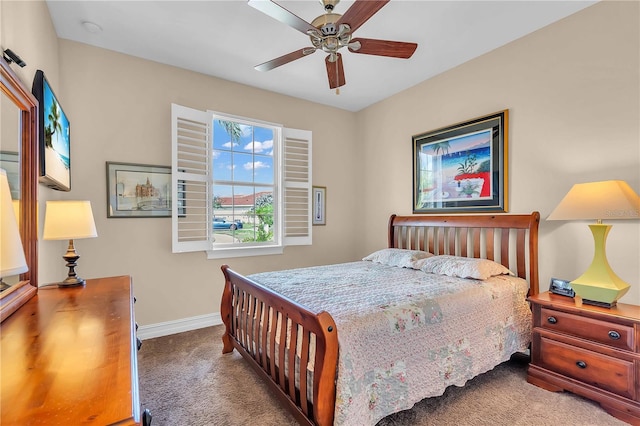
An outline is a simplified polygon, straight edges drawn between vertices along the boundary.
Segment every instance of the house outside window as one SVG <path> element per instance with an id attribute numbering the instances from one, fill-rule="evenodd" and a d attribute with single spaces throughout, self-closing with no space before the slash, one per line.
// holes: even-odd
<path id="1" fill-rule="evenodd" d="M 286 245 L 311 244 L 311 132 L 285 128 L 276 124 L 189 108 L 172 104 L 172 196 L 176 201 L 172 207 L 172 252 L 206 251 L 209 258 L 219 258 L 281 253 Z"/>

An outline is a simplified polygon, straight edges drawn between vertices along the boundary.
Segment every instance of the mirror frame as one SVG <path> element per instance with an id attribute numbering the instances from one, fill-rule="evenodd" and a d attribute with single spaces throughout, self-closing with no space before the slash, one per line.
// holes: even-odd
<path id="1" fill-rule="evenodd" d="M 0 294 L 0 322 L 17 310 L 37 293 L 38 260 L 37 215 L 38 181 L 38 102 L 4 59 L 0 59 L 0 91 L 14 103 L 20 111 L 20 150 L 19 154 L 20 174 L 20 197 L 19 226 L 26 260 L 29 270 L 20 275 L 20 282 Z"/>

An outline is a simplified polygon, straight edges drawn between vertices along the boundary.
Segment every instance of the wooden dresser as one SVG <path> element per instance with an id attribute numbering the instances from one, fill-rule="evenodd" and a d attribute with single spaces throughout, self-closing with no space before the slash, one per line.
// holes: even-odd
<path id="1" fill-rule="evenodd" d="M 527 379 L 531 383 L 551 391 L 567 390 L 598 402 L 610 414 L 633 425 L 640 425 L 640 307 L 621 303 L 611 309 L 582 304 L 579 298 L 574 299 L 546 292 L 529 298 L 533 312 L 533 329 L 531 359 Z"/>
<path id="2" fill-rule="evenodd" d="M 116 277 L 87 280 L 86 286 L 61 289 L 56 286 L 42 286 L 34 297 L 0 325 L 1 344 L 0 353 L 1 375 L 1 415 L 0 422 L 3 426 L 16 425 L 77 425 L 84 424 L 107 425 L 137 425 L 141 420 L 138 386 L 136 325 L 134 318 L 132 284 L 129 276 Z"/>

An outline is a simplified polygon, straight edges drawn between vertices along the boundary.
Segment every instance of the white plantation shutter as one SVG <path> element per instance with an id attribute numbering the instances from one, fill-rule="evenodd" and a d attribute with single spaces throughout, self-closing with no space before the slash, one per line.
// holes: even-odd
<path id="1" fill-rule="evenodd" d="M 172 249 L 173 253 L 182 252 L 207 250 L 211 248 L 210 235 L 212 231 L 211 212 L 212 207 L 210 186 L 211 178 L 210 168 L 211 164 L 212 114 L 178 105 L 172 103 L 172 193 L 174 202 L 172 206 Z"/>
<path id="2" fill-rule="evenodd" d="M 232 248 L 221 248 L 213 246 L 213 174 L 212 167 L 213 145 L 213 121 L 216 116 L 213 111 L 202 111 L 178 105 L 172 103 L 172 195 L 174 202 L 172 206 L 172 249 L 173 253 L 197 251 L 207 251 L 210 258 L 245 256 L 276 253 L 274 247 L 281 253 L 282 245 L 265 245 L 261 247 L 248 243 L 246 248 L 239 244 Z M 312 198 L 311 175 L 311 153 L 312 131 L 289 129 L 282 129 L 283 141 L 275 152 L 282 152 L 282 159 L 273 163 L 279 165 L 280 170 L 275 171 L 275 176 L 280 179 L 276 186 L 283 199 L 277 204 L 279 210 L 275 215 L 281 218 L 279 222 L 283 245 L 310 245 L 312 241 L 312 227 L 311 206 Z"/>
<path id="3" fill-rule="evenodd" d="M 310 245 L 312 241 L 312 219 L 311 204 L 312 200 L 311 173 L 311 161 L 312 131 L 285 128 L 283 134 L 283 167 L 282 171 L 283 181 L 283 215 L 284 219 L 283 240 L 284 245 Z"/>

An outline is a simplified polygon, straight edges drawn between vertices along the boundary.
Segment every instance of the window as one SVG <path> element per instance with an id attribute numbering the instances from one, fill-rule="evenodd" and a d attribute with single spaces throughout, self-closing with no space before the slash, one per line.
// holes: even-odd
<path id="1" fill-rule="evenodd" d="M 285 245 L 311 244 L 311 132 L 284 128 L 280 125 L 206 111 L 201 111 L 172 104 L 172 197 L 172 244 L 173 252 L 206 250 L 210 259 L 214 258 L 281 253 Z"/>

